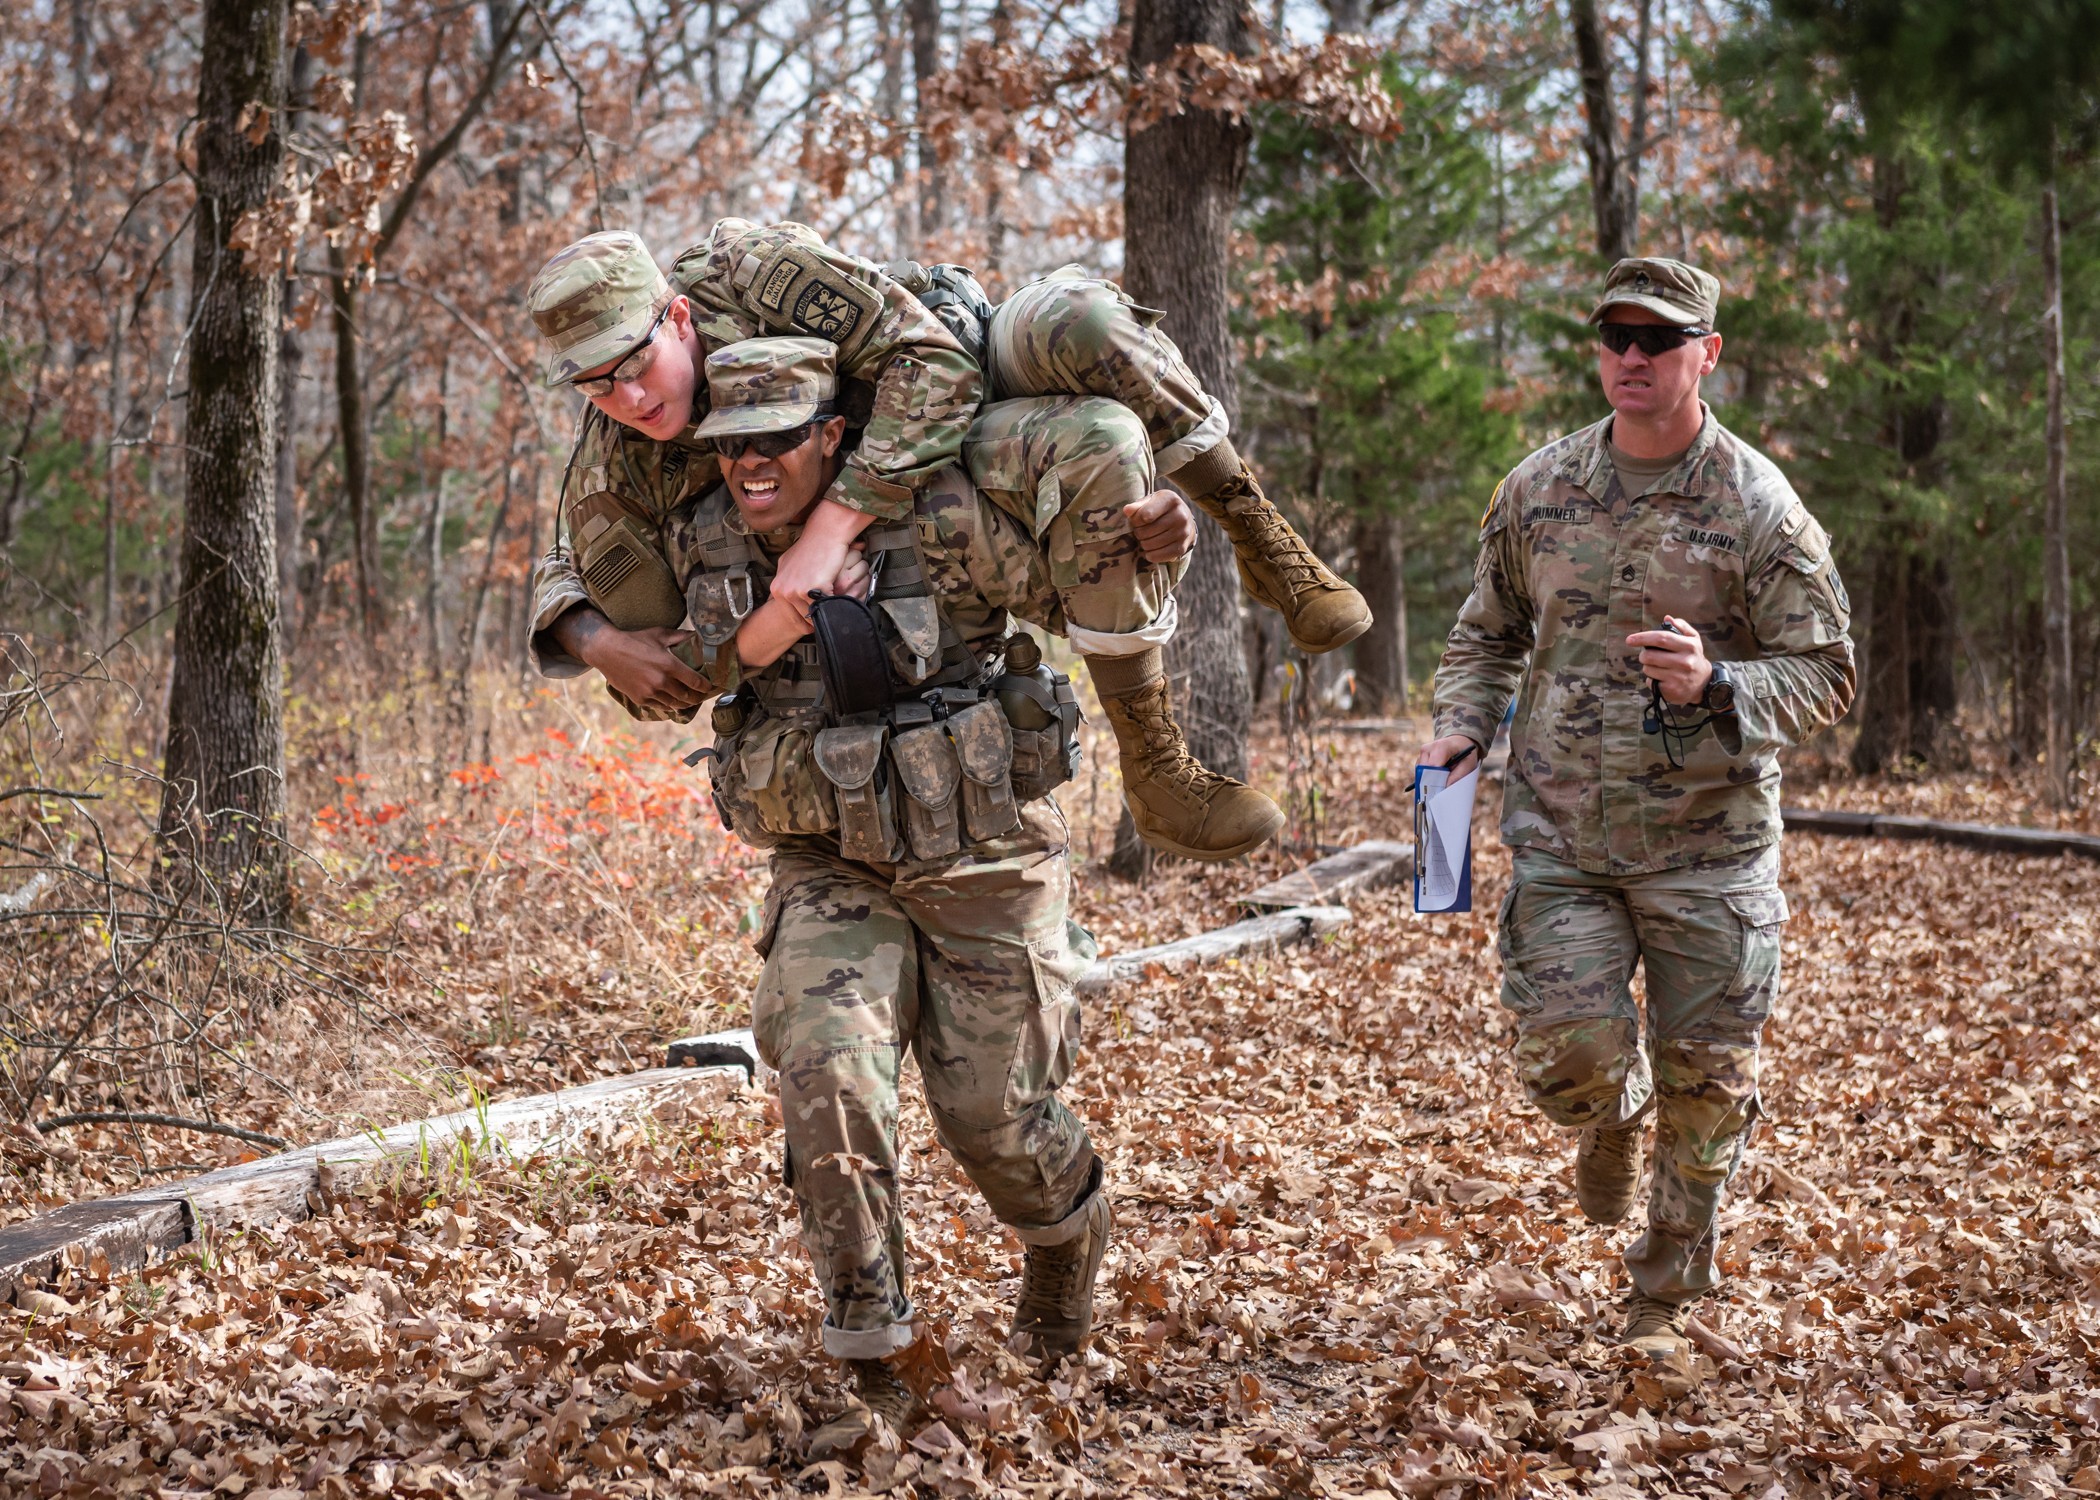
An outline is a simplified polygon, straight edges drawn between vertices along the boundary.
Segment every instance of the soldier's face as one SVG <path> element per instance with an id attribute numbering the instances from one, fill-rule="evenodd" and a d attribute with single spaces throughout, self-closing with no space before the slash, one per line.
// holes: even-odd
<path id="1" fill-rule="evenodd" d="M 634 378 L 618 381 L 608 395 L 587 397 L 593 405 L 617 422 L 656 440 L 666 440 L 682 432 L 691 422 L 698 367 L 698 342 L 692 326 L 690 308 L 683 297 L 675 298 L 649 347 L 650 356 L 644 369 Z M 626 357 L 581 375 L 585 378 L 609 375 Z"/>
<path id="2" fill-rule="evenodd" d="M 1718 333 L 1690 340 L 1658 356 L 1648 356 L 1636 344 L 1620 355 L 1599 343 L 1599 374 L 1604 393 L 1616 413 L 1638 420 L 1664 421 L 1697 402 L 1700 380 L 1717 366 L 1722 340 Z M 1627 324 L 1670 325 L 1672 321 L 1640 306 L 1620 305 L 1609 308 L 1608 321 Z"/>
<path id="3" fill-rule="evenodd" d="M 724 481 L 747 526 L 755 532 L 768 532 L 803 521 L 832 479 L 833 461 L 845 434 L 845 418 L 834 417 L 810 427 L 808 440 L 780 456 L 768 456 L 746 443 L 734 459 L 721 459 Z"/>

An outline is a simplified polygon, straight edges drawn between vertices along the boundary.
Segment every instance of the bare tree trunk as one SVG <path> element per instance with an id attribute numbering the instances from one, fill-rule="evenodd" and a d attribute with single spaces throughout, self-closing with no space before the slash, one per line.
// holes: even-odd
<path id="1" fill-rule="evenodd" d="M 121 299 L 111 301 L 109 400 L 109 443 L 106 465 L 103 526 L 103 568 L 101 612 L 102 639 L 106 647 L 119 633 L 117 589 L 118 548 L 117 544 L 119 485 L 123 450 L 121 443 L 124 422 L 123 323 Z"/>
<path id="2" fill-rule="evenodd" d="M 198 199 L 191 280 L 198 300 L 190 355 L 182 594 L 175 625 L 160 834 L 167 852 L 240 882 L 240 905 L 266 920 L 283 920 L 291 905 L 285 845 L 284 739 L 273 494 L 282 282 L 276 268 L 251 266 L 225 243 L 240 214 L 267 202 L 280 174 L 286 0 L 204 0 L 196 141 Z M 242 128 L 253 105 L 269 123 L 258 141 Z"/>
<path id="3" fill-rule="evenodd" d="M 299 556 L 303 522 L 297 489 L 297 445 L 301 367 L 304 351 L 302 335 L 289 315 L 296 288 L 288 276 L 281 293 L 285 309 L 280 336 L 280 387 L 275 474 L 275 521 L 279 582 L 281 635 L 287 645 L 297 637 L 299 613 Z M 312 58 L 304 46 L 295 47 L 290 64 L 285 133 L 288 138 L 300 132 L 310 84 Z"/>
<path id="4" fill-rule="evenodd" d="M 1246 165 L 1251 130 L 1244 122 L 1210 110 L 1190 109 L 1128 134 L 1125 157 L 1125 283 L 1138 303 L 1165 310 L 1163 326 L 1235 426 L 1239 415 L 1237 365 L 1228 324 L 1227 279 L 1230 229 Z M 1193 752 L 1213 770 L 1244 779 L 1251 698 L 1241 642 L 1239 583 L 1231 546 L 1217 525 L 1199 516 L 1197 548 L 1180 591 L 1181 626 L 1168 651 L 1176 708 Z M 1165 61 L 1184 45 L 1206 44 L 1239 54 L 1249 50 L 1249 38 L 1236 0 L 1135 0 L 1130 53 L 1132 73 Z M 1111 869 L 1140 874 L 1144 861 L 1120 829 Z"/>
<path id="5" fill-rule="evenodd" d="M 358 291 L 354 273 L 340 249 L 331 246 L 329 257 L 338 435 L 341 449 L 344 495 L 350 525 L 358 614 L 365 641 L 376 648 L 384 617 L 375 518 L 372 514 L 369 473 L 369 430 L 358 345 Z"/>
<path id="6" fill-rule="evenodd" d="M 1409 694 L 1407 667 L 1408 644 L 1404 569 L 1405 555 L 1402 520 L 1398 514 L 1362 512 L 1354 523 L 1358 581 L 1374 617 L 1370 630 L 1354 644 L 1359 704 L 1382 716 L 1405 711 Z"/>
<path id="7" fill-rule="evenodd" d="M 1652 33 L 1652 0 L 1640 0 L 1636 71 L 1632 94 L 1630 127 L 1622 141 L 1612 94 L 1612 65 L 1609 36 L 1594 0 L 1569 0 L 1569 19 L 1575 45 L 1586 127 L 1584 144 L 1588 162 L 1598 250 L 1605 259 L 1614 261 L 1637 254 L 1640 161 L 1645 148 L 1646 115 Z"/>
<path id="8" fill-rule="evenodd" d="M 2044 526 L 2044 629 L 2047 669 L 2046 755 L 2050 798 L 2060 807 L 2069 806 L 2073 795 L 2073 764 L 2077 722 L 2072 649 L 2065 416 L 2065 360 L 2061 252 L 2061 225 L 2052 145 L 2052 169 L 2041 196 L 2041 235 L 2045 301 L 2044 334 L 2047 363 L 2047 479 Z"/>
<path id="9" fill-rule="evenodd" d="M 919 176 L 917 245 L 906 252 L 916 258 L 933 259 L 933 254 L 927 242 L 943 229 L 945 184 L 942 164 L 934 145 L 926 133 L 926 92 L 928 83 L 939 70 L 940 0 L 908 0 L 917 130 L 915 162 Z"/>

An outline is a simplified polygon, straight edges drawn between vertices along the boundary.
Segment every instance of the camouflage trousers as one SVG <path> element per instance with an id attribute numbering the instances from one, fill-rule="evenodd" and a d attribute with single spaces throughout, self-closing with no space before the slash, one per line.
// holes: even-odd
<path id="1" fill-rule="evenodd" d="M 1169 476 L 1225 439 L 1228 425 L 1222 406 L 1203 389 L 1176 345 L 1158 326 L 1164 314 L 1135 304 L 1115 283 L 1090 276 L 1078 265 L 1066 265 L 1020 288 L 995 309 L 987 343 L 989 393 L 994 399 L 1082 393 L 1107 398 L 1128 408 L 1142 423 L 1159 472 Z"/>
<path id="2" fill-rule="evenodd" d="M 965 465 L 980 494 L 1021 527 L 1037 558 L 1027 560 L 1057 599 L 1066 634 L 1081 654 L 1113 657 L 1134 655 L 1170 640 L 1178 620 L 1173 590 L 1187 569 L 1187 558 L 1162 566 L 1145 559 L 1123 509 L 1155 489 L 1155 470 L 1145 431 L 1132 409 L 1104 397 L 1051 396 L 1005 400 L 983 407 L 964 444 Z M 934 497 L 921 507 L 938 511 L 941 501 Z"/>
<path id="3" fill-rule="evenodd" d="M 1504 978 L 1501 1000 L 1516 1018 L 1515 1067 L 1532 1100 L 1552 1121 L 1569 1128 L 1621 1124 L 1653 1110 L 1657 1120 L 1647 1229 L 1624 1257 L 1634 1284 L 1646 1294 L 1682 1301 L 1715 1285 L 1714 1228 L 1726 1185 L 1739 1163 L 1758 1111 L 1759 1039 L 1778 990 L 1785 901 L 1778 887 L 1779 846 L 1681 868 L 1631 876 L 1595 874 L 1536 850 L 1519 849 L 1499 922 Z M 1629 985 L 1637 964 L 1645 968 L 1646 1036 Z"/>
<path id="4" fill-rule="evenodd" d="M 911 1343 L 915 1314 L 908 1287 L 906 1235 L 899 1204 L 898 1089 L 905 1052 L 915 1054 L 937 1134 L 997 1215 L 1028 1243 L 1056 1243 L 1080 1233 L 1102 1174 L 1083 1126 L 1055 1095 L 1072 1070 L 1080 1040 L 1081 1010 L 1073 986 L 1095 953 L 1092 939 L 1068 917 L 1070 883 L 1064 820 L 1048 800 L 1027 804 L 1017 831 L 945 861 L 879 866 L 845 860 L 828 839 L 799 838 L 776 850 L 758 949 L 766 958 L 754 999 L 754 1030 L 762 1058 L 777 1070 L 789 1179 L 825 1307 L 823 1346 L 836 1358 L 879 1358 Z"/>

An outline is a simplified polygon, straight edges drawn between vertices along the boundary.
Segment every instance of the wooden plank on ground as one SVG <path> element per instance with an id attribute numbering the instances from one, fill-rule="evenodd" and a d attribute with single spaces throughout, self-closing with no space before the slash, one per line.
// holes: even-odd
<path id="1" fill-rule="evenodd" d="M 1336 904 L 1343 896 L 1408 880 L 1413 876 L 1414 845 L 1394 840 L 1370 840 L 1355 845 L 1266 884 L 1238 899 L 1241 906 L 1261 910 Z"/>
<path id="2" fill-rule="evenodd" d="M 518 1158 L 577 1142 L 633 1121 L 669 1101 L 726 1097 L 745 1081 L 747 1070 L 741 1065 L 652 1069 L 540 1095 L 502 1101 L 303 1148 L 125 1195 L 79 1203 L 0 1229 L 0 1301 L 13 1301 L 16 1292 L 100 1251 L 113 1271 L 141 1265 L 159 1252 L 199 1239 L 206 1230 L 306 1217 L 326 1193 L 352 1190 L 370 1173 L 397 1158 L 427 1150 L 434 1156 L 456 1150 L 458 1141 Z"/>
<path id="3" fill-rule="evenodd" d="M 1352 919 L 1348 908 L 1336 906 L 1306 906 L 1263 915 L 1182 940 L 1119 954 L 1097 961 L 1079 981 L 1078 988 L 1091 991 L 1124 979 L 1141 976 L 1154 963 L 1174 972 L 1235 957 L 1241 957 L 1308 940 L 1341 927 Z"/>
<path id="4" fill-rule="evenodd" d="M 1815 832 L 1859 836 L 1930 840 L 1987 851 L 2046 857 L 2068 855 L 2100 860 L 2100 837 L 2072 832 L 1955 822 L 1900 815 L 1789 807 L 1781 810 L 1785 828 L 1793 832 Z"/>
<path id="5" fill-rule="evenodd" d="M 755 1079 L 764 1068 L 752 1030 L 740 1029 L 674 1040 L 667 1048 L 665 1066 L 675 1068 L 735 1066 L 745 1070 L 748 1079 Z"/>

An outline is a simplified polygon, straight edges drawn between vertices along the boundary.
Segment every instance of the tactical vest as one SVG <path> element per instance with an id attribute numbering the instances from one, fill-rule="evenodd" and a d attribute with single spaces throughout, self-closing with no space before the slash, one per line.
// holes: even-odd
<path id="1" fill-rule="evenodd" d="M 1019 822 L 1018 804 L 1047 794 L 1077 771 L 1077 709 L 1069 680 L 1044 668 L 999 671 L 1007 649 L 980 656 L 960 637 L 938 606 L 913 521 L 877 522 L 862 533 L 874 580 L 871 608 L 891 690 L 888 703 L 874 710 L 842 715 L 829 700 L 818 645 L 807 637 L 715 705 L 716 744 L 707 752 L 713 795 L 723 823 L 756 847 L 771 848 L 787 837 L 834 835 L 846 857 L 874 862 L 942 859 L 1012 831 Z M 702 668 L 717 682 L 737 680 L 734 639 L 743 620 L 768 597 L 774 565 L 744 527 L 726 488 L 702 496 L 687 532 L 694 562 L 686 580 L 686 610 L 700 642 Z"/>

